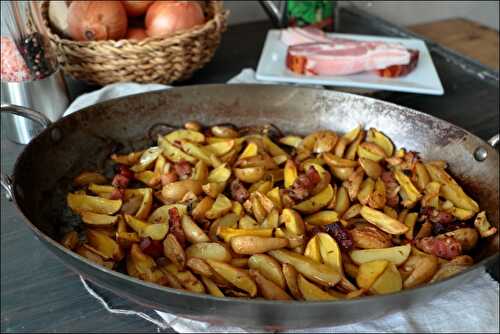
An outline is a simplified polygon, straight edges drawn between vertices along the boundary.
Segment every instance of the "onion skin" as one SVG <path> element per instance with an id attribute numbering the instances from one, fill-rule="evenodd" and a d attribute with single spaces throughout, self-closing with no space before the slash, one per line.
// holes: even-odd
<path id="1" fill-rule="evenodd" d="M 195 1 L 157 1 L 148 8 L 145 19 L 146 33 L 151 37 L 164 37 L 174 33 L 180 30 L 185 30 L 204 23 L 205 21 L 203 11 L 199 3 Z"/>
<path id="2" fill-rule="evenodd" d="M 68 30 L 69 34 L 74 40 L 81 41 L 106 40 L 116 40 L 125 37 L 127 30 L 128 21 L 125 9 L 120 1 L 73 1 L 69 7 L 68 20 Z"/>
<path id="3" fill-rule="evenodd" d="M 127 32 L 126 39 L 133 40 L 142 40 L 148 37 L 146 33 L 145 29 L 141 28 L 129 28 Z"/>
<path id="4" fill-rule="evenodd" d="M 126 11 L 128 16 L 131 17 L 141 16 L 141 15 L 145 14 L 149 7 L 154 1 L 121 1 Z"/>

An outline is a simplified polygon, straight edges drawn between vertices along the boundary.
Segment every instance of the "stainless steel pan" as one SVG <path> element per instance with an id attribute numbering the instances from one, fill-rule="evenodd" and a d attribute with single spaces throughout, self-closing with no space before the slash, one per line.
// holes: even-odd
<path id="1" fill-rule="evenodd" d="M 78 223 L 68 218 L 65 209 L 65 195 L 72 178 L 85 168 L 102 168 L 102 162 L 114 150 L 138 149 L 149 144 L 150 140 L 145 134 L 162 128 L 166 124 L 180 126 L 186 121 L 197 120 L 206 125 L 231 122 L 238 126 L 273 123 L 286 132 L 303 134 L 322 128 L 345 132 L 360 123 L 381 129 L 395 142 L 396 146 L 418 151 L 424 159 L 447 159 L 452 172 L 487 212 L 491 222 L 498 227 L 499 215 L 499 154 L 488 143 L 460 128 L 437 118 L 403 107 L 365 97 L 331 91 L 279 86 L 249 85 L 204 85 L 186 87 L 120 98 L 91 106 L 51 124 L 39 116 L 23 109 L 2 106 L 2 111 L 23 115 L 39 121 L 46 129 L 27 146 L 19 157 L 11 177 L 2 176 L 2 183 L 37 238 L 71 268 L 91 281 L 116 293 L 149 307 L 200 320 L 248 327 L 297 328 L 344 324 L 370 319 L 428 301 L 446 290 L 458 288 L 498 258 L 499 250 L 499 235 L 481 243 L 475 257 L 478 263 L 465 272 L 443 281 L 395 294 L 329 302 L 280 302 L 211 297 L 154 285 L 99 266 L 66 249 L 57 242 L 65 226 Z"/>

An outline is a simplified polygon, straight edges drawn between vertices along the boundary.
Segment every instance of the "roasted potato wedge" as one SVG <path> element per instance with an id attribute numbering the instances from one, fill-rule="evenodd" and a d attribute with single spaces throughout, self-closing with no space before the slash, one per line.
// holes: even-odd
<path id="1" fill-rule="evenodd" d="M 324 190 L 317 194 L 304 201 L 299 203 L 292 208 L 299 211 L 303 213 L 313 213 L 318 211 L 329 204 L 332 199 L 334 195 L 332 186 L 329 184 Z"/>
<path id="2" fill-rule="evenodd" d="M 181 222 L 182 228 L 186 237 L 186 240 L 193 244 L 201 242 L 209 242 L 210 240 L 206 233 L 187 215 L 184 215 Z"/>
<path id="3" fill-rule="evenodd" d="M 334 223 L 338 221 L 339 220 L 337 212 L 332 210 L 324 210 L 308 216 L 304 219 L 306 223 L 313 225 L 325 225 Z"/>
<path id="4" fill-rule="evenodd" d="M 379 211 L 373 209 L 367 206 L 363 206 L 360 212 L 362 217 L 382 230 L 388 233 L 397 235 L 405 233 L 408 231 L 408 227 L 397 220 Z"/>
<path id="5" fill-rule="evenodd" d="M 449 200 L 457 207 L 475 212 L 479 212 L 479 206 L 473 199 L 469 197 L 450 175 L 441 168 L 433 164 L 424 164 L 424 165 L 432 180 L 440 183 L 441 185 L 440 193 L 445 199 Z"/>
<path id="6" fill-rule="evenodd" d="M 305 300 L 310 301 L 335 300 L 338 299 L 314 284 L 310 282 L 300 274 L 299 274 L 297 278 L 297 285 L 301 295 Z"/>
<path id="7" fill-rule="evenodd" d="M 371 286 L 369 291 L 375 294 L 385 294 L 397 292 L 402 290 L 403 285 L 402 280 L 400 273 L 396 267 L 393 263 L 389 263 L 384 271 L 375 281 Z"/>
<path id="8" fill-rule="evenodd" d="M 80 213 L 83 222 L 90 225 L 105 226 L 109 226 L 113 225 L 117 222 L 119 217 L 117 216 L 113 216 L 102 214 L 95 213 L 87 211 L 84 211 Z"/>
<path id="9" fill-rule="evenodd" d="M 186 254 L 184 250 L 175 236 L 171 232 L 163 241 L 163 252 L 166 258 L 168 259 L 180 269 L 184 269 L 186 262 Z"/>
<path id="10" fill-rule="evenodd" d="M 332 267 L 319 263 L 305 256 L 286 250 L 273 250 L 268 252 L 273 257 L 282 263 L 286 263 L 294 266 L 297 271 L 306 277 L 319 284 L 325 286 L 333 286 L 339 282 L 341 277 L 340 273 Z"/>
<path id="11" fill-rule="evenodd" d="M 178 202 L 180 202 L 188 192 L 198 195 L 203 192 L 201 182 L 191 179 L 183 180 L 166 184 L 162 189 L 162 196 L 166 199 Z"/>
<path id="12" fill-rule="evenodd" d="M 91 212 L 99 214 L 104 214 L 111 215 L 117 212 L 121 208 L 122 204 L 122 200 L 112 200 L 99 197 L 79 194 L 75 194 L 69 193 L 67 196 L 67 203 L 70 208 L 74 211 L 78 213 L 84 211 Z"/>
<path id="13" fill-rule="evenodd" d="M 254 279 L 258 287 L 259 291 L 266 299 L 273 300 L 291 300 L 292 298 L 280 287 L 272 281 L 264 277 L 259 271 L 250 268 L 249 272 L 250 276 Z"/>
<path id="14" fill-rule="evenodd" d="M 226 263 L 213 260 L 207 259 L 207 263 L 212 267 L 212 269 L 225 279 L 238 288 L 248 293 L 253 298 L 257 293 L 257 285 L 247 272 L 241 269 L 232 266 Z"/>
<path id="15" fill-rule="evenodd" d="M 220 217 L 230 212 L 232 208 L 232 202 L 225 195 L 221 194 L 219 194 L 216 199 L 212 206 L 205 214 L 206 218 L 211 219 L 215 219 Z"/>
<path id="16" fill-rule="evenodd" d="M 285 277 L 284 276 L 279 263 L 273 258 L 268 255 L 264 254 L 256 254 L 251 256 L 248 260 L 248 267 L 255 270 L 259 271 L 264 277 L 273 282 L 278 286 L 283 289 L 287 288 L 286 287 Z"/>
<path id="17" fill-rule="evenodd" d="M 124 253 L 119 245 L 116 241 L 105 234 L 92 229 L 87 229 L 87 237 L 88 243 L 102 254 L 105 255 L 105 260 L 112 259 L 116 261 L 120 261 L 124 257 Z"/>
<path id="18" fill-rule="evenodd" d="M 389 261 L 397 266 L 398 266 L 405 262 L 409 256 L 411 251 L 411 247 L 409 243 L 405 245 L 379 249 L 372 249 L 354 250 L 350 252 L 350 256 L 353 262 L 359 265 L 364 263 L 373 261 L 378 260 L 384 260 Z"/>
<path id="19" fill-rule="evenodd" d="M 221 262 L 228 262 L 232 260 L 232 256 L 228 249 L 220 243 L 210 242 L 203 242 L 194 244 L 188 247 L 185 251 L 187 258 L 191 258 L 193 257 L 202 259 L 206 260 L 210 259 Z"/>
<path id="20" fill-rule="evenodd" d="M 264 253 L 272 250 L 279 249 L 287 247 L 289 243 L 287 239 L 283 238 L 277 238 L 254 236 L 246 236 L 238 236 L 232 237 L 230 242 L 233 250 L 238 254 L 243 254 L 247 255 Z"/>
<path id="21" fill-rule="evenodd" d="M 366 262 L 360 265 L 359 268 L 358 274 L 356 278 L 357 284 L 360 288 L 366 289 L 370 289 L 375 282 L 384 272 L 388 266 L 390 262 L 386 260 L 376 260 L 374 261 Z"/>

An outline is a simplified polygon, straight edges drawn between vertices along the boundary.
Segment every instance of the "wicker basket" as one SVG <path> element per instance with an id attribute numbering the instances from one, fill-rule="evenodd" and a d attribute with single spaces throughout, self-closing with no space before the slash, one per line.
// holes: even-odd
<path id="1" fill-rule="evenodd" d="M 204 12 L 207 19 L 205 24 L 170 36 L 166 38 L 148 38 L 142 41 L 124 40 L 89 41 L 83 42 L 62 38 L 53 30 L 49 23 L 48 16 L 49 1 L 43 1 L 41 8 L 42 17 L 47 29 L 50 40 L 55 44 L 58 60 L 65 72 L 77 79 L 101 85 L 119 82 L 160 83 L 166 84 L 191 77 L 194 72 L 202 67 L 211 60 L 220 42 L 222 32 L 226 31 L 228 11 L 223 9 L 222 1 L 205 1 Z"/>

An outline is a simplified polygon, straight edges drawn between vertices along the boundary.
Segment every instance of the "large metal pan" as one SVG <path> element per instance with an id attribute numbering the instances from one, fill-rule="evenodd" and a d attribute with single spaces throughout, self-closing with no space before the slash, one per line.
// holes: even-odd
<path id="1" fill-rule="evenodd" d="M 51 124 L 34 114 L 18 108 L 2 107 L 2 112 L 11 112 L 37 119 L 47 128 L 27 146 L 17 160 L 13 174 L 10 178 L 2 176 L 2 183 L 37 238 L 71 268 L 92 282 L 149 307 L 200 320 L 250 327 L 297 328 L 344 324 L 370 319 L 428 301 L 446 290 L 458 288 L 498 258 L 499 250 L 498 235 L 481 244 L 475 256 L 479 262 L 463 273 L 440 282 L 394 294 L 330 302 L 280 302 L 211 297 L 168 288 L 144 282 L 121 273 L 105 269 L 66 249 L 58 243 L 61 227 L 74 223 L 64 216 L 65 194 L 70 180 L 85 168 L 100 168 L 98 161 L 104 161 L 107 155 L 119 145 L 124 149 L 137 149 L 150 143 L 150 139 L 145 135 L 154 126 L 163 123 L 181 126 L 185 121 L 196 120 L 206 125 L 231 122 L 239 126 L 273 123 L 286 132 L 303 134 L 322 128 L 343 132 L 359 124 L 382 129 L 397 145 L 420 152 L 424 159 L 447 159 L 452 172 L 487 212 L 491 222 L 498 227 L 499 215 L 499 154 L 488 143 L 460 128 L 444 121 L 407 108 L 365 97 L 331 91 L 279 86 L 249 85 L 204 85 L 186 87 L 120 98 L 91 106 Z"/>

